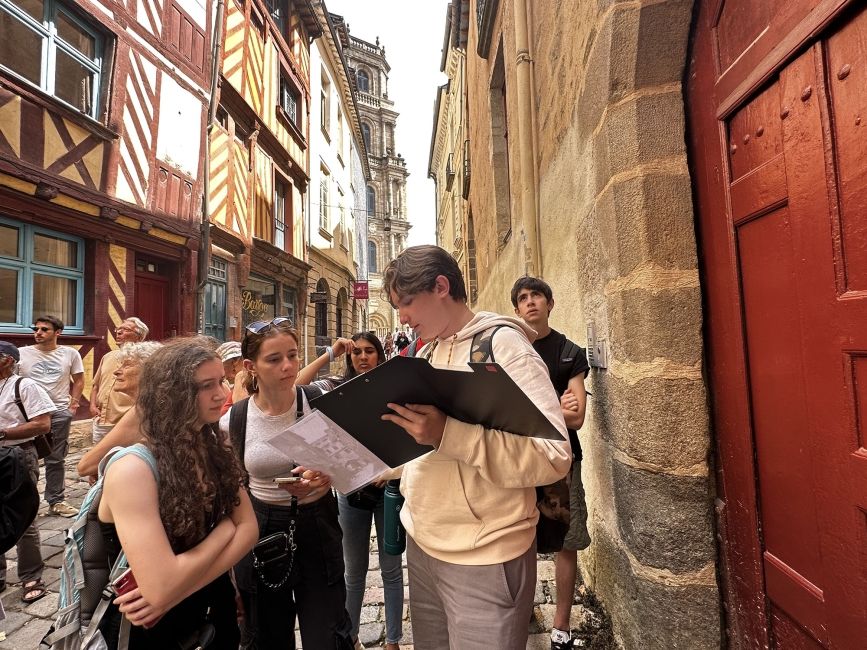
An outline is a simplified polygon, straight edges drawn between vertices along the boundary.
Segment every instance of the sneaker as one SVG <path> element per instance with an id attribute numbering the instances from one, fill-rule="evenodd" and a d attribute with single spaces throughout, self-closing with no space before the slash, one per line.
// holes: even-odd
<path id="1" fill-rule="evenodd" d="M 574 646 L 571 633 L 553 629 L 551 636 L 551 650 L 572 650 Z"/>
<path id="2" fill-rule="evenodd" d="M 49 513 L 53 515 L 69 518 L 76 516 L 80 511 L 65 501 L 62 501 L 49 505 Z"/>

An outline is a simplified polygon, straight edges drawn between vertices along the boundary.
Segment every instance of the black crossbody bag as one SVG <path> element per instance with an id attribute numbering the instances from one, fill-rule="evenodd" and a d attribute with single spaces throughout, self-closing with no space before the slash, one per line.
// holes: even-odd
<path id="1" fill-rule="evenodd" d="M 291 516 L 288 532 L 277 532 L 261 538 L 252 549 L 253 565 L 259 579 L 264 586 L 275 591 L 283 587 L 289 579 L 292 573 L 297 545 L 294 537 L 297 520 L 297 498 L 292 495 Z M 245 485 L 249 485 L 249 477 L 244 462 L 244 455 L 246 439 L 247 418 L 250 397 L 233 404 L 230 414 L 229 427 L 230 439 L 244 474 Z M 296 386 L 296 419 L 303 417 L 303 399 L 302 394 L 307 396 L 308 401 L 322 394 L 322 390 L 315 386 Z"/>

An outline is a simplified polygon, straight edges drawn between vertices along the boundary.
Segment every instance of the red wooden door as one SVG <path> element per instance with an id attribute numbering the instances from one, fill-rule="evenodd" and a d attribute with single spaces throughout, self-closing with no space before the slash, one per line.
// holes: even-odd
<path id="1" fill-rule="evenodd" d="M 702 2 L 696 25 L 687 86 L 691 162 L 696 188 L 698 224 L 706 305 L 708 358 L 717 445 L 726 604 L 730 638 L 734 647 L 826 648 L 867 648 L 867 121 L 867 30 L 867 11 L 844 1 L 796 0 Z"/>
<path id="2" fill-rule="evenodd" d="M 175 327 L 170 321 L 173 308 L 169 301 L 170 297 L 169 287 L 170 283 L 168 278 L 154 275 L 137 273 L 135 280 L 135 314 L 149 326 L 149 340 L 160 341 L 173 334 Z"/>

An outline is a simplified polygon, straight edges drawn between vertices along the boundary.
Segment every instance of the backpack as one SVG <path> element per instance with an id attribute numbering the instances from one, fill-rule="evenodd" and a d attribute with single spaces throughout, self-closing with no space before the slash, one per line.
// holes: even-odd
<path id="1" fill-rule="evenodd" d="M 146 461 L 156 478 L 158 478 L 156 460 L 150 450 L 141 443 L 130 447 L 113 449 L 100 464 L 100 477 L 87 494 L 72 526 L 68 529 L 64 549 L 59 595 L 59 605 L 54 624 L 42 640 L 39 650 L 105 650 L 107 646 L 104 637 L 98 628 L 114 596 L 109 583 L 127 568 L 126 557 L 122 550 L 112 566 L 108 565 L 106 548 L 98 513 L 103 491 L 104 475 L 109 466 L 121 457 L 132 454 Z M 117 650 L 127 650 L 129 638 L 129 621 L 122 616 Z"/>
<path id="2" fill-rule="evenodd" d="M 536 487 L 538 518 L 536 529 L 537 552 L 542 553 L 556 552 L 562 549 L 565 537 L 568 532 L 570 523 L 569 498 L 570 472 L 567 476 L 549 485 Z M 472 362 L 495 362 L 492 346 L 492 337 L 504 324 L 487 331 L 477 333 L 472 340 L 470 356 Z"/>
<path id="3" fill-rule="evenodd" d="M 248 412 L 250 396 L 233 404 L 230 411 L 229 426 L 229 436 L 232 447 L 235 451 L 244 479 L 245 488 L 249 486 L 249 478 L 244 461 Z M 324 393 L 321 387 L 313 384 L 302 386 L 296 386 L 296 417 L 300 419 L 304 415 L 302 393 L 306 396 L 308 402 Z"/>
<path id="4" fill-rule="evenodd" d="M 4 553 L 13 547 L 35 519 L 39 504 L 39 494 L 28 469 L 24 451 L 16 446 L 2 446 L 0 450 L 0 553 Z"/>

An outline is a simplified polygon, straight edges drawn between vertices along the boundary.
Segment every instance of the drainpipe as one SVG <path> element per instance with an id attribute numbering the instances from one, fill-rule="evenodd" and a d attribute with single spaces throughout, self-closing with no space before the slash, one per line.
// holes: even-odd
<path id="1" fill-rule="evenodd" d="M 522 219 L 525 271 L 528 275 L 541 276 L 541 263 L 539 233 L 539 218 L 536 187 L 535 146 L 535 137 L 533 121 L 533 96 L 534 92 L 533 69 L 529 45 L 528 15 L 529 5 L 528 0 L 514 0 L 514 12 L 516 48 L 516 88 L 518 108 L 517 116 L 519 135 L 519 155 L 521 176 L 520 189 L 520 199 Z"/>
<path id="2" fill-rule="evenodd" d="M 211 240 L 210 233 L 210 209 L 209 205 L 210 179 L 210 157 L 209 152 L 211 131 L 215 120 L 216 112 L 219 102 L 218 88 L 222 47 L 223 25 L 223 19 L 225 8 L 225 0 L 217 0 L 217 6 L 212 45 L 212 58 L 211 81 L 206 132 L 203 155 L 203 190 L 201 224 L 201 242 L 199 252 L 199 262 L 196 304 L 196 330 L 203 333 L 204 299 L 204 288 L 207 281 L 209 265 Z"/>

